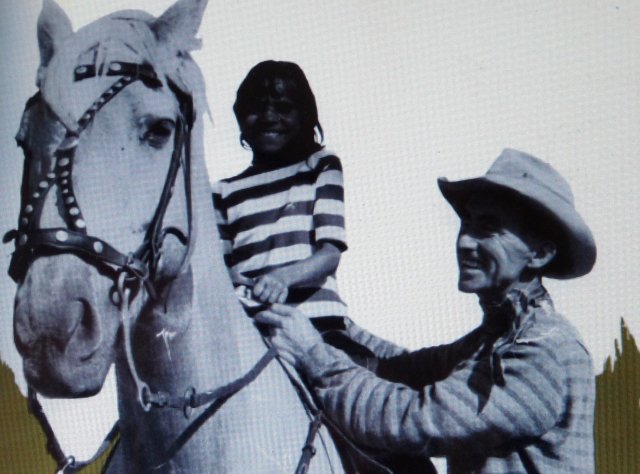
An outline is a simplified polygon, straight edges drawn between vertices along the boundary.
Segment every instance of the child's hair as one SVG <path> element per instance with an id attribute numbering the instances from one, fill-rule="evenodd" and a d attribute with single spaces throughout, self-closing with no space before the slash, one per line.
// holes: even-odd
<path id="1" fill-rule="evenodd" d="M 277 79 L 283 80 L 291 87 L 292 97 L 301 113 L 302 119 L 301 133 L 306 144 L 315 148 L 323 142 L 323 131 L 319 121 L 315 97 L 304 73 L 298 65 L 292 62 L 268 60 L 259 63 L 252 68 L 239 86 L 233 107 L 234 113 L 239 124 L 246 115 L 253 110 L 253 105 L 265 95 L 275 95 L 275 84 Z"/>

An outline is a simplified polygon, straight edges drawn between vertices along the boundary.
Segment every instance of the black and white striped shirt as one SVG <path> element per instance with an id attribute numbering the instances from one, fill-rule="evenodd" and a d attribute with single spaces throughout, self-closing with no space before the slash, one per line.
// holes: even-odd
<path id="1" fill-rule="evenodd" d="M 347 247 L 345 234 L 344 211 L 344 197 L 342 167 L 338 157 L 323 149 L 302 161 L 274 169 L 253 165 L 239 175 L 219 181 L 214 187 L 213 199 L 228 267 L 246 277 L 254 278 L 278 268 L 312 256 L 323 242 L 330 242 L 343 252 Z M 336 277 L 334 273 L 316 286 L 290 288 L 286 303 L 296 305 L 308 316 L 346 316 L 346 306 L 339 296 Z"/>

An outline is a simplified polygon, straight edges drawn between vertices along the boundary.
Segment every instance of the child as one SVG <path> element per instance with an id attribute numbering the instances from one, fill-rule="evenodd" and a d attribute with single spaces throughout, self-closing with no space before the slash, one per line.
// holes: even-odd
<path id="1" fill-rule="evenodd" d="M 295 305 L 309 317 L 330 316 L 346 316 L 346 306 L 339 296 L 335 273 L 343 251 L 347 249 L 345 237 L 342 169 L 340 159 L 322 147 L 323 136 L 314 95 L 301 68 L 294 63 L 278 61 L 264 61 L 252 68 L 238 89 L 234 110 L 239 125 L 241 145 L 253 152 L 253 163 L 241 174 L 215 183 L 213 198 L 225 251 L 225 259 L 235 285 L 243 289 L 260 304 L 283 303 Z"/>

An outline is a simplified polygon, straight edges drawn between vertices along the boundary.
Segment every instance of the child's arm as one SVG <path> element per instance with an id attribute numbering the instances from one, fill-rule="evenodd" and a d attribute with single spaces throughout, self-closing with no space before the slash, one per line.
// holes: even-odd
<path id="1" fill-rule="evenodd" d="M 258 278 L 253 290 L 254 295 L 262 302 L 281 303 L 286 300 L 290 288 L 294 287 L 316 285 L 320 286 L 327 277 L 335 273 L 340 261 L 341 252 L 347 249 L 344 218 L 344 193 L 342 167 L 339 158 L 332 154 L 327 152 L 313 167 L 320 170 L 315 183 L 316 192 L 313 213 L 313 238 L 317 246 L 312 256 L 276 269 Z"/>
<path id="2" fill-rule="evenodd" d="M 263 302 L 276 303 L 283 303 L 288 296 L 289 288 L 306 285 L 317 282 L 321 282 L 336 271 L 341 257 L 341 251 L 333 244 L 329 242 L 323 242 L 318 250 L 310 257 L 276 269 L 257 278 L 253 288 L 253 295 Z"/>

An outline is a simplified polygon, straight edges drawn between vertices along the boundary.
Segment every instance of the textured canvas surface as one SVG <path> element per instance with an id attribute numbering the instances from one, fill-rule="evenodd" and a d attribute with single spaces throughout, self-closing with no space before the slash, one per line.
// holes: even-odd
<path id="1" fill-rule="evenodd" d="M 638 384 L 633 369 L 604 365 L 608 356 L 615 354 L 614 339 L 621 340 L 622 355 L 638 353 L 628 334 L 640 336 L 640 294 L 636 290 L 640 265 L 638 210 L 640 173 L 636 164 L 640 147 L 640 5 L 631 1 L 554 2 L 494 1 L 467 3 L 439 1 L 274 1 L 210 2 L 200 32 L 204 47 L 193 55 L 205 74 L 212 120 L 206 127 L 207 160 L 211 181 L 242 171 L 251 155 L 240 147 L 232 106 L 237 86 L 252 65 L 267 58 L 296 61 L 306 73 L 317 99 L 327 147 L 341 156 L 345 174 L 347 236 L 350 248 L 343 258 L 338 273 L 342 295 L 348 304 L 351 318 L 381 336 L 413 348 L 450 341 L 473 327 L 481 316 L 474 297 L 457 293 L 454 247 L 458 219 L 436 189 L 436 177 L 463 178 L 482 174 L 505 146 L 521 149 L 552 163 L 572 184 L 578 209 L 594 231 L 599 258 L 592 274 L 578 280 L 546 282 L 559 310 L 577 326 L 593 356 L 596 372 L 610 374 L 598 387 L 632 378 L 623 393 L 599 401 L 598 409 L 632 420 L 623 428 L 638 440 Z M 22 155 L 13 141 L 24 103 L 33 92 L 38 56 L 35 25 L 41 1 L 13 1 L 4 6 L 0 26 L 2 41 L 0 84 L 0 151 L 2 158 L 0 232 L 16 227 Z M 115 417 L 114 385 L 112 380 L 94 400 L 49 402 L 45 406 L 67 449 L 81 458 L 91 454 Z M 114 1 L 58 0 L 77 28 L 113 10 L 135 8 L 159 15 L 172 1 L 120 0 Z M 17 385 L 24 389 L 19 359 L 13 345 L 11 323 L 14 286 L 8 277 L 0 275 L 0 357 L 16 374 Z M 0 252 L 0 270 L 7 267 L 12 248 L 6 244 Z M 2 419 L 2 439 L 21 430 Z M 622 397 L 632 402 L 627 409 L 616 411 Z M 29 458 L 37 447 L 26 443 L 22 445 Z M 620 318 L 626 321 L 628 332 L 620 333 Z M 610 462 L 623 456 L 616 450 Z M 607 446 L 617 446 L 615 437 Z"/>

